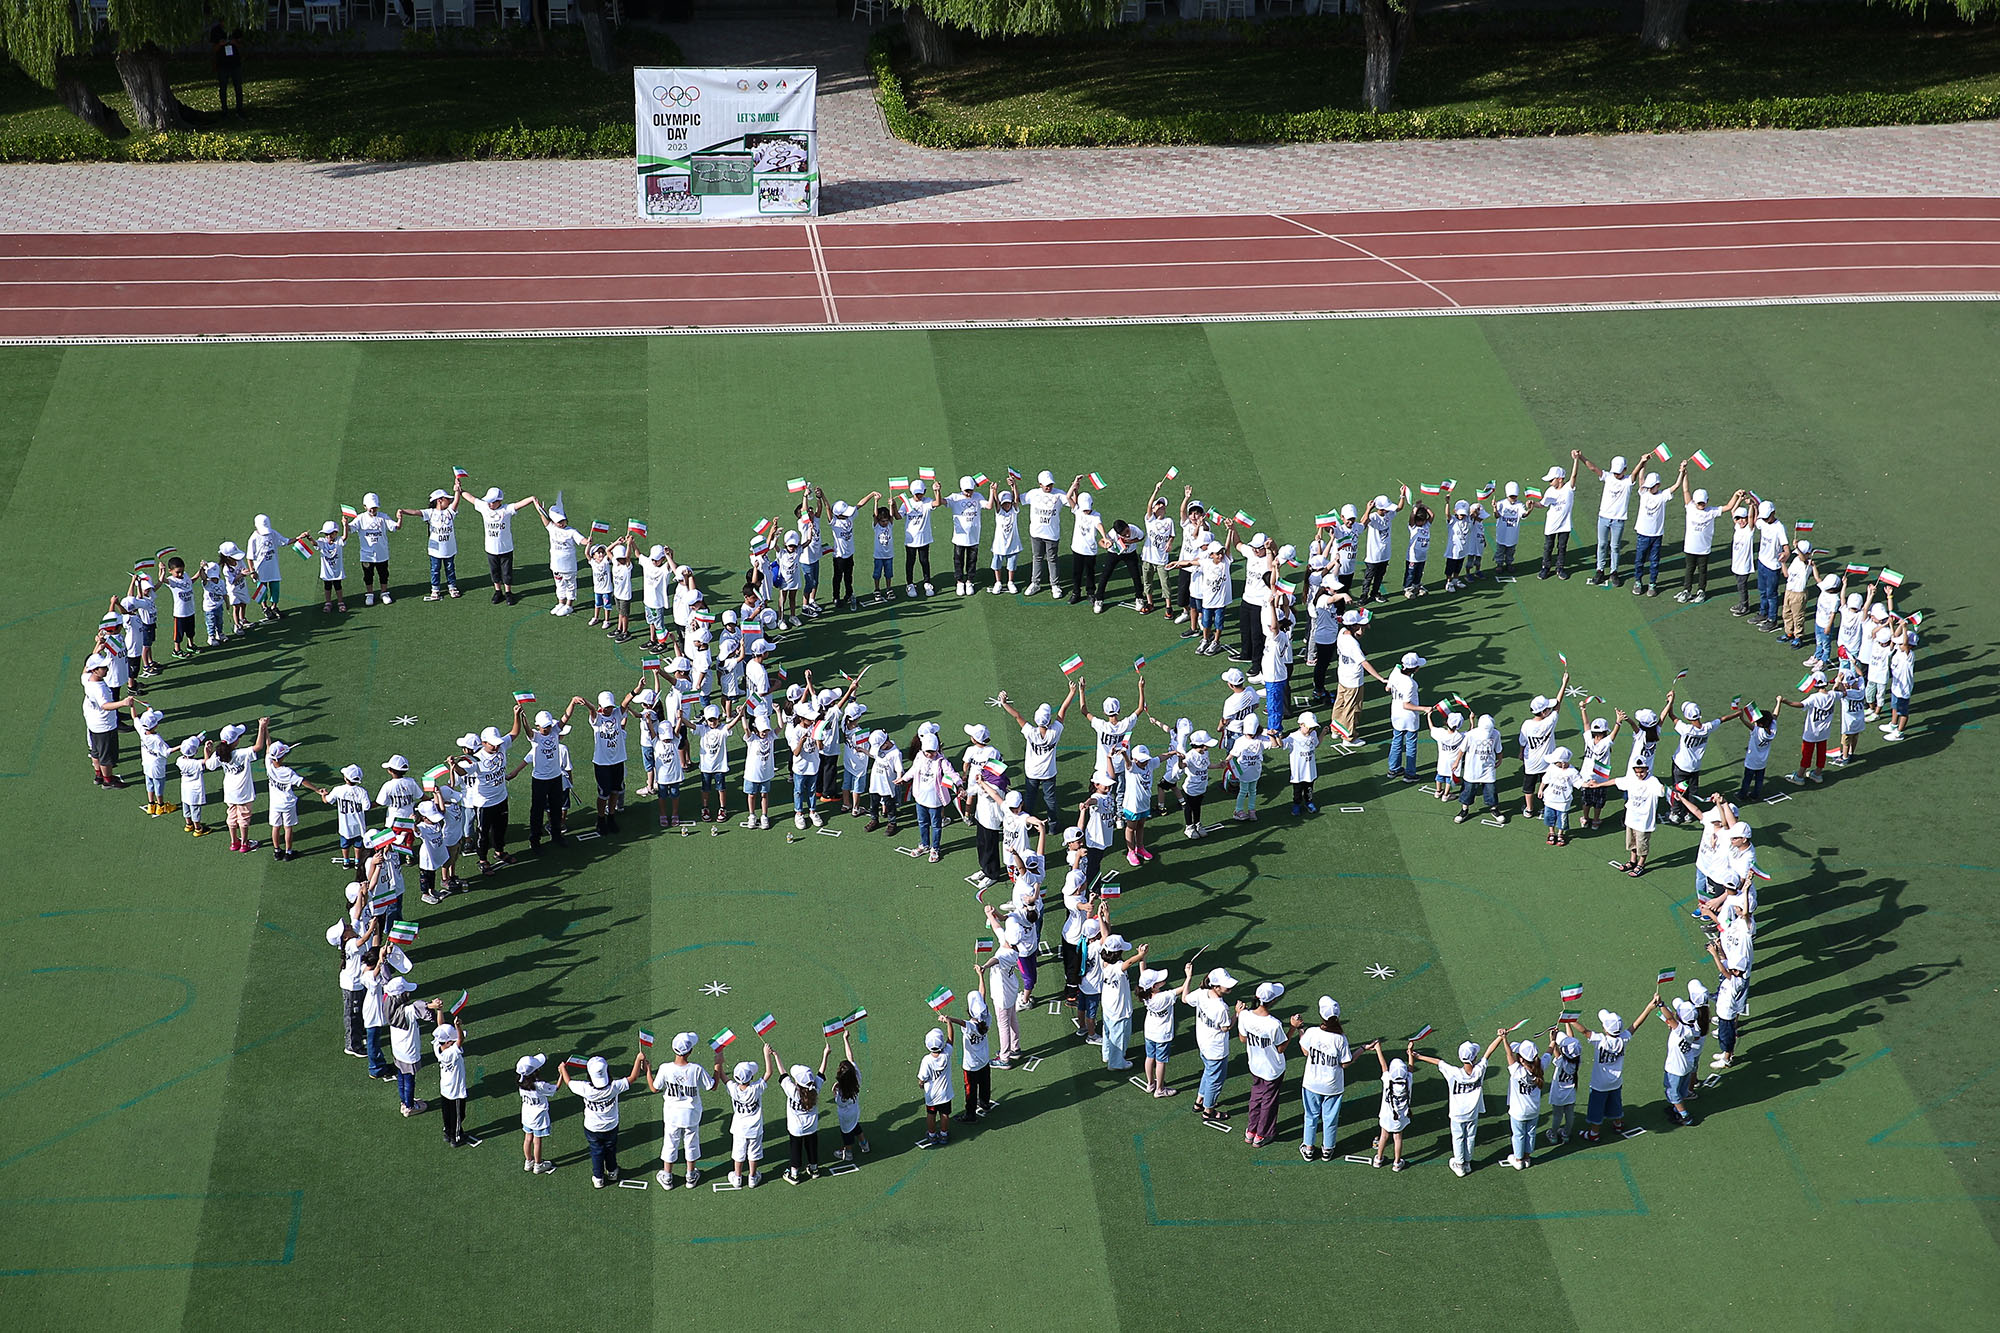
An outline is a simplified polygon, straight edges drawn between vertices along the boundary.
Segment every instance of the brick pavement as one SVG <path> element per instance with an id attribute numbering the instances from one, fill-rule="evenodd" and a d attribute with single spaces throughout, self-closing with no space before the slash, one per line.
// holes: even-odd
<path id="1" fill-rule="evenodd" d="M 860 24 L 804 19 L 704 22 L 673 29 L 691 64 L 813 64 L 821 70 L 822 163 L 827 214 L 848 221 L 906 221 L 1312 211 L 1852 195 L 2000 195 L 2000 122 L 1800 132 L 1766 131 L 1509 140 L 1092 150 L 948 151 L 917 148 L 887 134 L 864 65 L 866 33 Z M 82 232 L 629 226 L 634 220 L 630 164 L 620 160 L 587 162 L 326 163 L 12 166 L 0 168 L 0 231 Z"/>

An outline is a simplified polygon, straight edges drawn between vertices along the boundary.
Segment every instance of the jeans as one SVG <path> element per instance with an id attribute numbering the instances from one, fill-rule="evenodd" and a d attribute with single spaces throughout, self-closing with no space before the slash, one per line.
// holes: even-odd
<path id="1" fill-rule="evenodd" d="M 952 547 L 954 576 L 956 581 L 964 582 L 971 581 L 976 577 L 979 551 L 977 545 L 965 545 L 954 542 Z"/>
<path id="2" fill-rule="evenodd" d="M 366 1049 L 366 1033 L 361 1020 L 362 1004 L 364 994 L 362 990 L 343 990 L 344 1010 L 343 1018 L 344 1046 L 348 1051 L 362 1051 Z"/>
<path id="3" fill-rule="evenodd" d="M 1745 768 L 1737 795 L 1738 803 L 1751 799 L 1761 799 L 1766 770 Z"/>
<path id="4" fill-rule="evenodd" d="M 433 592 L 440 591 L 443 586 L 456 587 L 455 566 L 455 557 L 431 557 L 430 562 L 430 584 Z"/>
<path id="5" fill-rule="evenodd" d="M 1313 1146 L 1317 1135 L 1319 1146 L 1330 1152 L 1334 1146 L 1337 1133 L 1342 1094 L 1321 1094 L 1308 1089 L 1303 1092 L 1304 1120 L 1303 1144 Z"/>
<path id="6" fill-rule="evenodd" d="M 1212 1112 L 1219 1110 L 1218 1104 L 1226 1074 L 1227 1062 L 1226 1057 L 1211 1059 L 1204 1056 L 1202 1060 L 1202 1071 L 1197 1096 L 1198 1102 Z"/>
<path id="7" fill-rule="evenodd" d="M 1058 540 L 1035 537 L 1031 539 L 1031 561 L 1029 575 L 1031 584 L 1045 582 L 1053 589 L 1061 587 L 1058 569 Z"/>
<path id="8" fill-rule="evenodd" d="M 854 556 L 840 557 L 833 558 L 832 602 L 838 603 L 843 600 L 852 599 L 854 592 L 853 576 L 855 560 Z"/>
<path id="9" fill-rule="evenodd" d="M 1761 619 L 1776 621 L 1781 613 L 1781 571 L 1766 567 L 1759 563 L 1756 569 L 1760 614 Z"/>
<path id="10" fill-rule="evenodd" d="M 819 772 L 802 773 L 795 770 L 792 774 L 793 800 L 796 814 L 809 817 L 814 811 L 814 798 L 818 783 Z"/>
<path id="11" fill-rule="evenodd" d="M 1105 1066 L 1112 1070 L 1130 1069 L 1132 1063 L 1127 1056 L 1132 1024 L 1131 1015 L 1116 1019 L 1105 1019 L 1103 1027 L 1103 1040 L 1102 1055 Z"/>
<path id="12" fill-rule="evenodd" d="M 1830 628 L 1815 628 L 1815 655 L 1821 662 L 1829 662 L 1833 660 L 1834 649 L 1833 634 Z"/>
<path id="13" fill-rule="evenodd" d="M 1450 1126 L 1453 1159 L 1462 1163 L 1469 1168 L 1472 1164 L 1477 1121 L 1476 1117 L 1462 1120 L 1454 1119 L 1449 1122 Z"/>
<path id="14" fill-rule="evenodd" d="M 1404 776 L 1414 779 L 1418 777 L 1417 764 L 1417 743 L 1419 732 L 1412 730 L 1392 730 L 1388 763 L 1389 776 Z M 1404 767 L 1399 771 L 1399 758 Z"/>
<path id="15" fill-rule="evenodd" d="M 1608 518 L 1600 516 L 1597 521 L 1596 538 L 1596 568 L 1601 572 L 1616 575 L 1622 537 L 1626 521 L 1621 518 Z"/>
<path id="16" fill-rule="evenodd" d="M 1513 1155 L 1524 1161 L 1531 1157 L 1534 1146 L 1536 1119 L 1510 1119 L 1512 1137 Z"/>
<path id="17" fill-rule="evenodd" d="M 1038 802 L 1043 815 L 1050 819 L 1060 818 L 1057 808 L 1056 780 L 1052 777 L 1038 779 L 1030 778 L 1024 780 L 1024 806 Z"/>
<path id="18" fill-rule="evenodd" d="M 944 807 L 930 807 L 919 803 L 916 807 L 920 850 L 940 851 L 944 812 Z"/>
<path id="19" fill-rule="evenodd" d="M 603 1179 L 617 1174 L 618 1128 L 615 1126 L 606 1130 L 583 1130 L 591 1159 L 593 1179 Z"/>
<path id="20" fill-rule="evenodd" d="M 1517 545 L 1495 545 L 1496 571 L 1502 575 L 1509 575 L 1512 571 Z"/>
<path id="21" fill-rule="evenodd" d="M 1728 1018 L 1718 1018 L 1717 1023 L 1718 1046 L 1722 1053 L 1733 1055 L 1737 1039 L 1738 1019 Z"/>
<path id="22" fill-rule="evenodd" d="M 1657 584 L 1663 536 L 1649 536 L 1641 535 L 1636 538 L 1635 555 L 1633 565 L 1635 579 L 1651 584 Z"/>
<path id="23" fill-rule="evenodd" d="M 399 1099 L 404 1108 L 413 1107 L 415 1103 L 415 1073 L 406 1073 L 397 1068 L 396 1077 Z"/>
<path id="24" fill-rule="evenodd" d="M 368 1027 L 365 1033 L 365 1046 L 369 1077 L 376 1077 L 393 1072 L 393 1067 L 382 1057 L 382 1043 L 386 1028 L 378 1027 Z"/>
<path id="25" fill-rule="evenodd" d="M 1476 794 L 1482 796 L 1488 810 L 1498 813 L 1496 785 L 1492 780 L 1482 781 L 1464 781 L 1461 786 L 1461 810 L 1469 812 L 1472 808 Z"/>

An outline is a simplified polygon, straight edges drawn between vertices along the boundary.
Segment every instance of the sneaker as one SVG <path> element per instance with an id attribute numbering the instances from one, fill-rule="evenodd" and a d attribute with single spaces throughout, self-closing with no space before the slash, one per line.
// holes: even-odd
<path id="1" fill-rule="evenodd" d="M 1685 588 L 1675 594 L 1674 601 L 1684 603 L 1689 600 L 1689 593 Z"/>
<path id="2" fill-rule="evenodd" d="M 1104 603 L 1100 600 L 1093 600 L 1092 607 L 1094 614 L 1103 614 L 1105 608 Z"/>
<path id="3" fill-rule="evenodd" d="M 917 594 L 916 586 L 914 583 L 906 584 L 906 598 L 915 598 Z"/>
<path id="4" fill-rule="evenodd" d="M 1691 604 L 1699 604 L 1704 603 L 1707 599 L 1705 592 L 1697 591 L 1686 600 Z"/>
<path id="5" fill-rule="evenodd" d="M 1899 741 L 1904 739 L 1904 733 L 1899 727 L 1882 733 L 1885 740 L 1892 741 Z"/>
<path id="6" fill-rule="evenodd" d="M 389 592 L 383 591 L 379 596 L 380 602 L 385 605 L 392 604 L 393 598 Z M 548 1169 L 553 1170 L 553 1165 L 551 1164 Z"/>
<path id="7" fill-rule="evenodd" d="M 1504 1159 L 1507 1165 L 1514 1169 L 1519 1170 L 1523 1168 L 1523 1161 L 1517 1156 L 1511 1155 Z"/>
<path id="8" fill-rule="evenodd" d="M 1399 1172 L 1404 1170 L 1406 1166 L 1404 1159 L 1398 1158 L 1392 1164 L 1392 1170 Z"/>
<path id="9" fill-rule="evenodd" d="M 796 828 L 800 830 L 804 830 L 808 827 L 806 817 L 802 812 L 794 815 L 794 823 Z"/>
<path id="10" fill-rule="evenodd" d="M 1024 595 L 1032 596 L 1038 592 L 1040 588 L 1039 582 L 1035 581 L 1031 581 L 1026 587 Z M 1012 585 L 1010 582 L 1008 590 L 1013 591 Z"/>
<path id="11" fill-rule="evenodd" d="M 929 863 L 937 863 L 940 859 L 940 852 L 936 850 L 931 850 L 928 854 L 927 859 Z"/>
<path id="12" fill-rule="evenodd" d="M 1050 594 L 1052 599 L 1061 600 L 1064 595 L 1063 590 L 1060 584 L 1052 583 L 1050 586 Z"/>
<path id="13" fill-rule="evenodd" d="M 432 589 L 425 599 L 425 600 L 434 602 L 442 599 L 443 594 L 436 589 Z"/>
<path id="14" fill-rule="evenodd" d="M 1010 577 L 1005 586 L 1005 590 L 1008 594 L 1012 594 L 1016 593 L 1016 584 Z"/>
<path id="15" fill-rule="evenodd" d="M 823 816 L 814 811 L 809 817 L 812 827 L 816 829 L 825 827 L 825 820 Z"/>
<path id="16" fill-rule="evenodd" d="M 934 595 L 934 590 L 933 586 L 930 582 L 926 582 L 923 586 L 923 592 L 926 597 Z"/>
<path id="17" fill-rule="evenodd" d="M 434 891 L 428 891 L 421 894 L 421 901 L 430 905 L 437 905 L 443 901 L 442 897 Z"/>
<path id="18" fill-rule="evenodd" d="M 1815 783 L 1819 783 L 1823 782 L 1823 770 L 1815 769 L 1806 774 L 1807 779 Z M 249 844 L 254 847 L 257 844 Z"/>
<path id="19" fill-rule="evenodd" d="M 1464 1163 L 1454 1158 L 1450 1163 L 1450 1167 L 1455 1176 L 1462 1178 L 1468 1174 L 1468 1170 Z"/>
<path id="20" fill-rule="evenodd" d="M 1787 780 L 1794 784 L 1802 784 L 1805 780 L 1805 775 L 1801 772 L 1796 771 L 1792 774 L 1788 775 Z"/>
<path id="21" fill-rule="evenodd" d="M 1645 595 L 1646 590 L 1645 585 L 1635 582 L 1631 590 L 1631 594 L 1635 597 Z"/>
<path id="22" fill-rule="evenodd" d="M 1302 1159 L 1309 1162 L 1317 1159 L 1317 1150 L 1313 1145 L 1302 1144 L 1299 1151 Z"/>
<path id="23" fill-rule="evenodd" d="M 670 1171 L 664 1169 L 656 1172 L 656 1180 L 663 1190 L 670 1190 L 676 1187 L 677 1181 Z"/>

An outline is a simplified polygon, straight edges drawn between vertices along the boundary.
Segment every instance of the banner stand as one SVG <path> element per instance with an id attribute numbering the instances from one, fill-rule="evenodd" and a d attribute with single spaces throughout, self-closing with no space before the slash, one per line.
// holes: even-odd
<path id="1" fill-rule="evenodd" d="M 820 185 L 816 126 L 816 69 L 741 69 L 635 68 L 637 208 L 644 221 L 694 221 L 756 217 L 812 217 L 818 214 Z"/>

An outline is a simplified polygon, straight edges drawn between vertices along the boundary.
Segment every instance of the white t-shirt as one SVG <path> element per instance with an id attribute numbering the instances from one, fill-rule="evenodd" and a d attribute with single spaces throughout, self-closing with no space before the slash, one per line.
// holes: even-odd
<path id="1" fill-rule="evenodd" d="M 1708 722 L 1690 722 L 1684 720 L 1676 723 L 1676 730 L 1680 738 L 1673 761 L 1676 768 L 1685 773 L 1695 773 L 1700 770 L 1709 738 L 1721 725 L 1720 720 Z"/>
<path id="2" fill-rule="evenodd" d="M 237 745 L 226 759 L 219 756 L 212 762 L 222 773 L 222 797 L 225 804 L 249 804 L 255 801 L 255 766 L 258 758 L 255 746 Z"/>
<path id="3" fill-rule="evenodd" d="M 1495 781 L 1504 741 L 1497 730 L 1475 726 L 1467 735 L 1462 763 L 1462 777 L 1468 783 L 1482 783 Z"/>
<path id="4" fill-rule="evenodd" d="M 819 1106 L 817 1101 L 809 1108 L 803 1104 L 803 1094 L 819 1089 L 824 1081 L 808 1068 L 804 1082 L 795 1081 L 788 1072 L 780 1081 L 787 1100 L 787 1132 L 795 1136 L 804 1136 L 816 1133 L 818 1128 Z"/>
<path id="5" fill-rule="evenodd" d="M 1518 499 L 1507 498 L 1497 501 L 1494 507 L 1495 541 L 1497 546 L 1510 548 L 1518 545 L 1521 524 L 1528 511 L 1525 505 Z"/>
<path id="6" fill-rule="evenodd" d="M 484 549 L 488 555 L 510 554 L 515 549 L 511 522 L 512 516 L 521 509 L 519 504 L 489 504 L 481 500 L 475 502 L 482 516 L 484 531 Z"/>
<path id="7" fill-rule="evenodd" d="M 1406 1129 L 1410 1122 L 1414 1069 L 1407 1069 L 1400 1078 L 1393 1073 L 1384 1074 L 1382 1093 L 1378 1113 L 1378 1123 L 1381 1129 L 1396 1132 Z"/>
<path id="8" fill-rule="evenodd" d="M 1576 1102 L 1578 1076 L 1581 1056 L 1580 1049 L 1575 1057 L 1568 1056 L 1559 1047 L 1551 1049 L 1547 1057 L 1551 1063 L 1548 1092 L 1551 1105 L 1572 1105 Z"/>
<path id="9" fill-rule="evenodd" d="M 1385 564 L 1390 558 L 1392 526 L 1394 516 L 1402 506 L 1397 505 L 1384 509 L 1376 509 L 1365 520 L 1366 533 L 1364 559 L 1367 564 Z"/>
<path id="10" fill-rule="evenodd" d="M 1054 541 L 1060 539 L 1061 513 L 1069 504 L 1069 496 L 1064 492 L 1050 489 L 1038 488 L 1025 494 L 1024 501 L 1030 515 L 1030 536 L 1036 539 Z"/>
<path id="11" fill-rule="evenodd" d="M 1706 555 L 1712 552 L 1714 528 L 1719 510 L 1709 505 L 1698 506 L 1690 503 L 1685 506 L 1684 546 L 1686 555 Z"/>
<path id="12" fill-rule="evenodd" d="M 1413 732 L 1420 730 L 1421 714 L 1407 706 L 1419 703 L 1417 681 L 1399 667 L 1392 671 L 1386 681 L 1391 697 L 1391 721 L 1393 730 Z"/>
<path id="13" fill-rule="evenodd" d="M 1335 641 L 1335 652 L 1337 660 L 1336 675 L 1338 685 L 1344 689 L 1360 688 L 1363 682 L 1365 657 L 1358 639 L 1348 628 L 1342 628 Z"/>
<path id="14" fill-rule="evenodd" d="M 1143 562 L 1149 564 L 1163 564 L 1169 561 L 1172 542 L 1177 526 L 1171 517 L 1162 515 L 1147 518 L 1144 525 L 1145 538 L 1141 556 Z"/>
<path id="15" fill-rule="evenodd" d="M 1195 1011 L 1196 1048 L 1204 1060 L 1225 1059 L 1228 1052 L 1228 1039 L 1233 1023 L 1233 1016 L 1229 1005 L 1210 990 L 1204 989 L 1190 995 L 1186 1001 Z"/>
<path id="16" fill-rule="evenodd" d="M 1037 727 L 1031 722 L 1021 729 L 1025 744 L 1024 761 L 1024 776 L 1031 780 L 1053 779 L 1055 775 L 1057 746 L 1064 728 L 1064 723 L 1052 718 L 1048 728 Z"/>
<path id="17" fill-rule="evenodd" d="M 1659 802 L 1665 797 L 1665 785 L 1651 775 L 1641 778 L 1629 774 L 1614 780 L 1613 785 L 1625 793 L 1625 827 L 1638 832 L 1652 832 L 1656 827 Z"/>
<path id="18" fill-rule="evenodd" d="M 1530 774 L 1544 773 L 1548 768 L 1553 739 L 1559 719 L 1559 712 L 1551 711 L 1544 718 L 1531 717 L 1521 724 L 1519 743 L 1525 771 Z"/>
<path id="19" fill-rule="evenodd" d="M 118 727 L 117 712 L 109 707 L 115 700 L 115 692 L 109 682 L 93 680 L 86 672 L 81 678 L 84 691 L 82 710 L 87 732 L 94 734 L 103 734 L 116 731 Z"/>
<path id="20" fill-rule="evenodd" d="M 1283 1025 L 1277 1017 L 1246 1010 L 1238 1020 L 1239 1033 L 1246 1048 L 1250 1072 L 1256 1079 L 1271 1080 L 1281 1078 L 1284 1072 L 1286 1060 L 1284 1048 L 1286 1041 Z"/>
<path id="21" fill-rule="evenodd" d="M 1474 1118 L 1485 1110 L 1483 1094 L 1487 1063 L 1482 1059 L 1473 1064 L 1470 1070 L 1458 1064 L 1441 1064 L 1438 1070 L 1447 1082 L 1448 1096 L 1448 1119 L 1461 1122 Z"/>
<path id="22" fill-rule="evenodd" d="M 929 546 L 932 540 L 932 512 L 939 502 L 928 497 L 910 496 L 901 501 L 902 516 L 904 520 L 904 546 L 909 547 Z"/>
<path id="23" fill-rule="evenodd" d="M 943 498 L 952 518 L 952 543 L 957 546 L 974 547 L 979 545 L 981 537 L 981 511 L 986 503 L 978 494 L 954 493 Z"/>
<path id="24" fill-rule="evenodd" d="M 711 1069 L 689 1061 L 685 1064 L 672 1063 L 661 1066 L 654 1075 L 651 1086 L 653 1090 L 662 1094 L 664 1122 L 667 1129 L 690 1129 L 698 1126 L 702 1113 L 701 1092 L 714 1088 L 715 1082 Z"/>
<path id="25" fill-rule="evenodd" d="M 448 506 L 427 508 L 423 515 L 428 528 L 427 553 L 432 558 L 454 558 L 457 552 L 455 536 L 455 510 Z"/>
<path id="26" fill-rule="evenodd" d="M 1628 517 L 1630 497 L 1634 483 L 1633 475 L 1629 473 L 1621 478 L 1607 472 L 1602 478 L 1602 490 L 1598 517 L 1621 521 Z"/>
<path id="27" fill-rule="evenodd" d="M 1552 765 L 1541 774 L 1540 793 L 1548 809 L 1563 811 L 1571 809 L 1575 790 L 1581 778 L 1577 769 L 1568 765 Z"/>
<path id="28" fill-rule="evenodd" d="M 1571 532 L 1572 518 L 1576 487 L 1571 483 L 1548 488 L 1543 501 L 1545 534 L 1551 536 Z"/>
<path id="29" fill-rule="evenodd" d="M 1780 569 L 1789 543 L 1784 524 L 1775 519 L 1757 521 L 1755 526 L 1756 538 L 1756 559 L 1761 567 L 1776 570 Z"/>
<path id="30" fill-rule="evenodd" d="M 1666 489 L 1650 490 L 1641 489 L 1638 495 L 1638 505 L 1635 531 L 1638 536 L 1651 537 L 1660 537 L 1664 534 L 1666 509 L 1674 494 Z"/>
<path id="31" fill-rule="evenodd" d="M 629 1078 L 617 1078 L 601 1088 L 592 1084 L 586 1079 L 572 1080 L 569 1085 L 572 1091 L 582 1097 L 584 1106 L 583 1126 L 587 1131 L 600 1132 L 616 1129 L 619 1123 L 619 1096 L 631 1087 Z"/>
<path id="32" fill-rule="evenodd" d="M 1509 1076 L 1508 1093 L 1508 1116 L 1513 1121 L 1533 1121 L 1539 1117 L 1543 1090 L 1531 1075 L 1533 1071 L 1541 1069 L 1543 1057 L 1538 1056 L 1533 1062 L 1526 1062 L 1527 1067 L 1509 1062 L 1507 1070 Z"/>
<path id="33" fill-rule="evenodd" d="M 551 572 L 557 574 L 574 574 L 578 572 L 578 551 L 587 545 L 588 539 L 585 533 L 573 527 L 550 524 L 547 529 L 550 554 L 549 560 Z"/>
<path id="34" fill-rule="evenodd" d="M 1668 1026 L 1664 1070 L 1670 1075 L 1685 1076 L 1693 1072 L 1706 1039 L 1694 1023 L 1677 1022 Z"/>
<path id="35" fill-rule="evenodd" d="M 950 1045 L 946 1044 L 943 1050 L 927 1052 L 919 1064 L 918 1076 L 926 1108 L 946 1105 L 952 1100 L 950 1064 Z"/>
<path id="36" fill-rule="evenodd" d="M 1593 1033 L 1587 1038 L 1597 1053 L 1588 1085 L 1593 1092 L 1606 1092 L 1622 1088 L 1622 1064 L 1626 1053 L 1629 1034 L 1614 1036 L 1602 1033 Z"/>
<path id="37" fill-rule="evenodd" d="M 364 564 L 385 563 L 391 558 L 387 534 L 400 529 L 401 517 L 391 518 L 378 511 L 364 511 L 351 521 L 350 528 L 359 540 L 359 558 Z"/>
<path id="38" fill-rule="evenodd" d="M 1299 1047 L 1306 1060 L 1306 1067 L 1302 1083 L 1303 1090 L 1325 1096 L 1338 1096 L 1344 1093 L 1344 1065 L 1353 1058 L 1346 1036 L 1315 1026 L 1304 1031 L 1299 1038 Z"/>
<path id="39" fill-rule="evenodd" d="M 730 1130 L 737 1136 L 761 1135 L 764 1123 L 762 1103 L 767 1081 L 761 1077 L 748 1084 L 742 1084 L 732 1080 L 727 1085 L 731 1106 Z"/>
<path id="40" fill-rule="evenodd" d="M 1174 1026 L 1174 1013 L 1178 995 L 1170 988 L 1161 990 L 1145 1000 L 1146 1015 L 1143 1032 L 1144 1040 L 1151 1042 L 1166 1042 L 1171 1040 Z"/>

